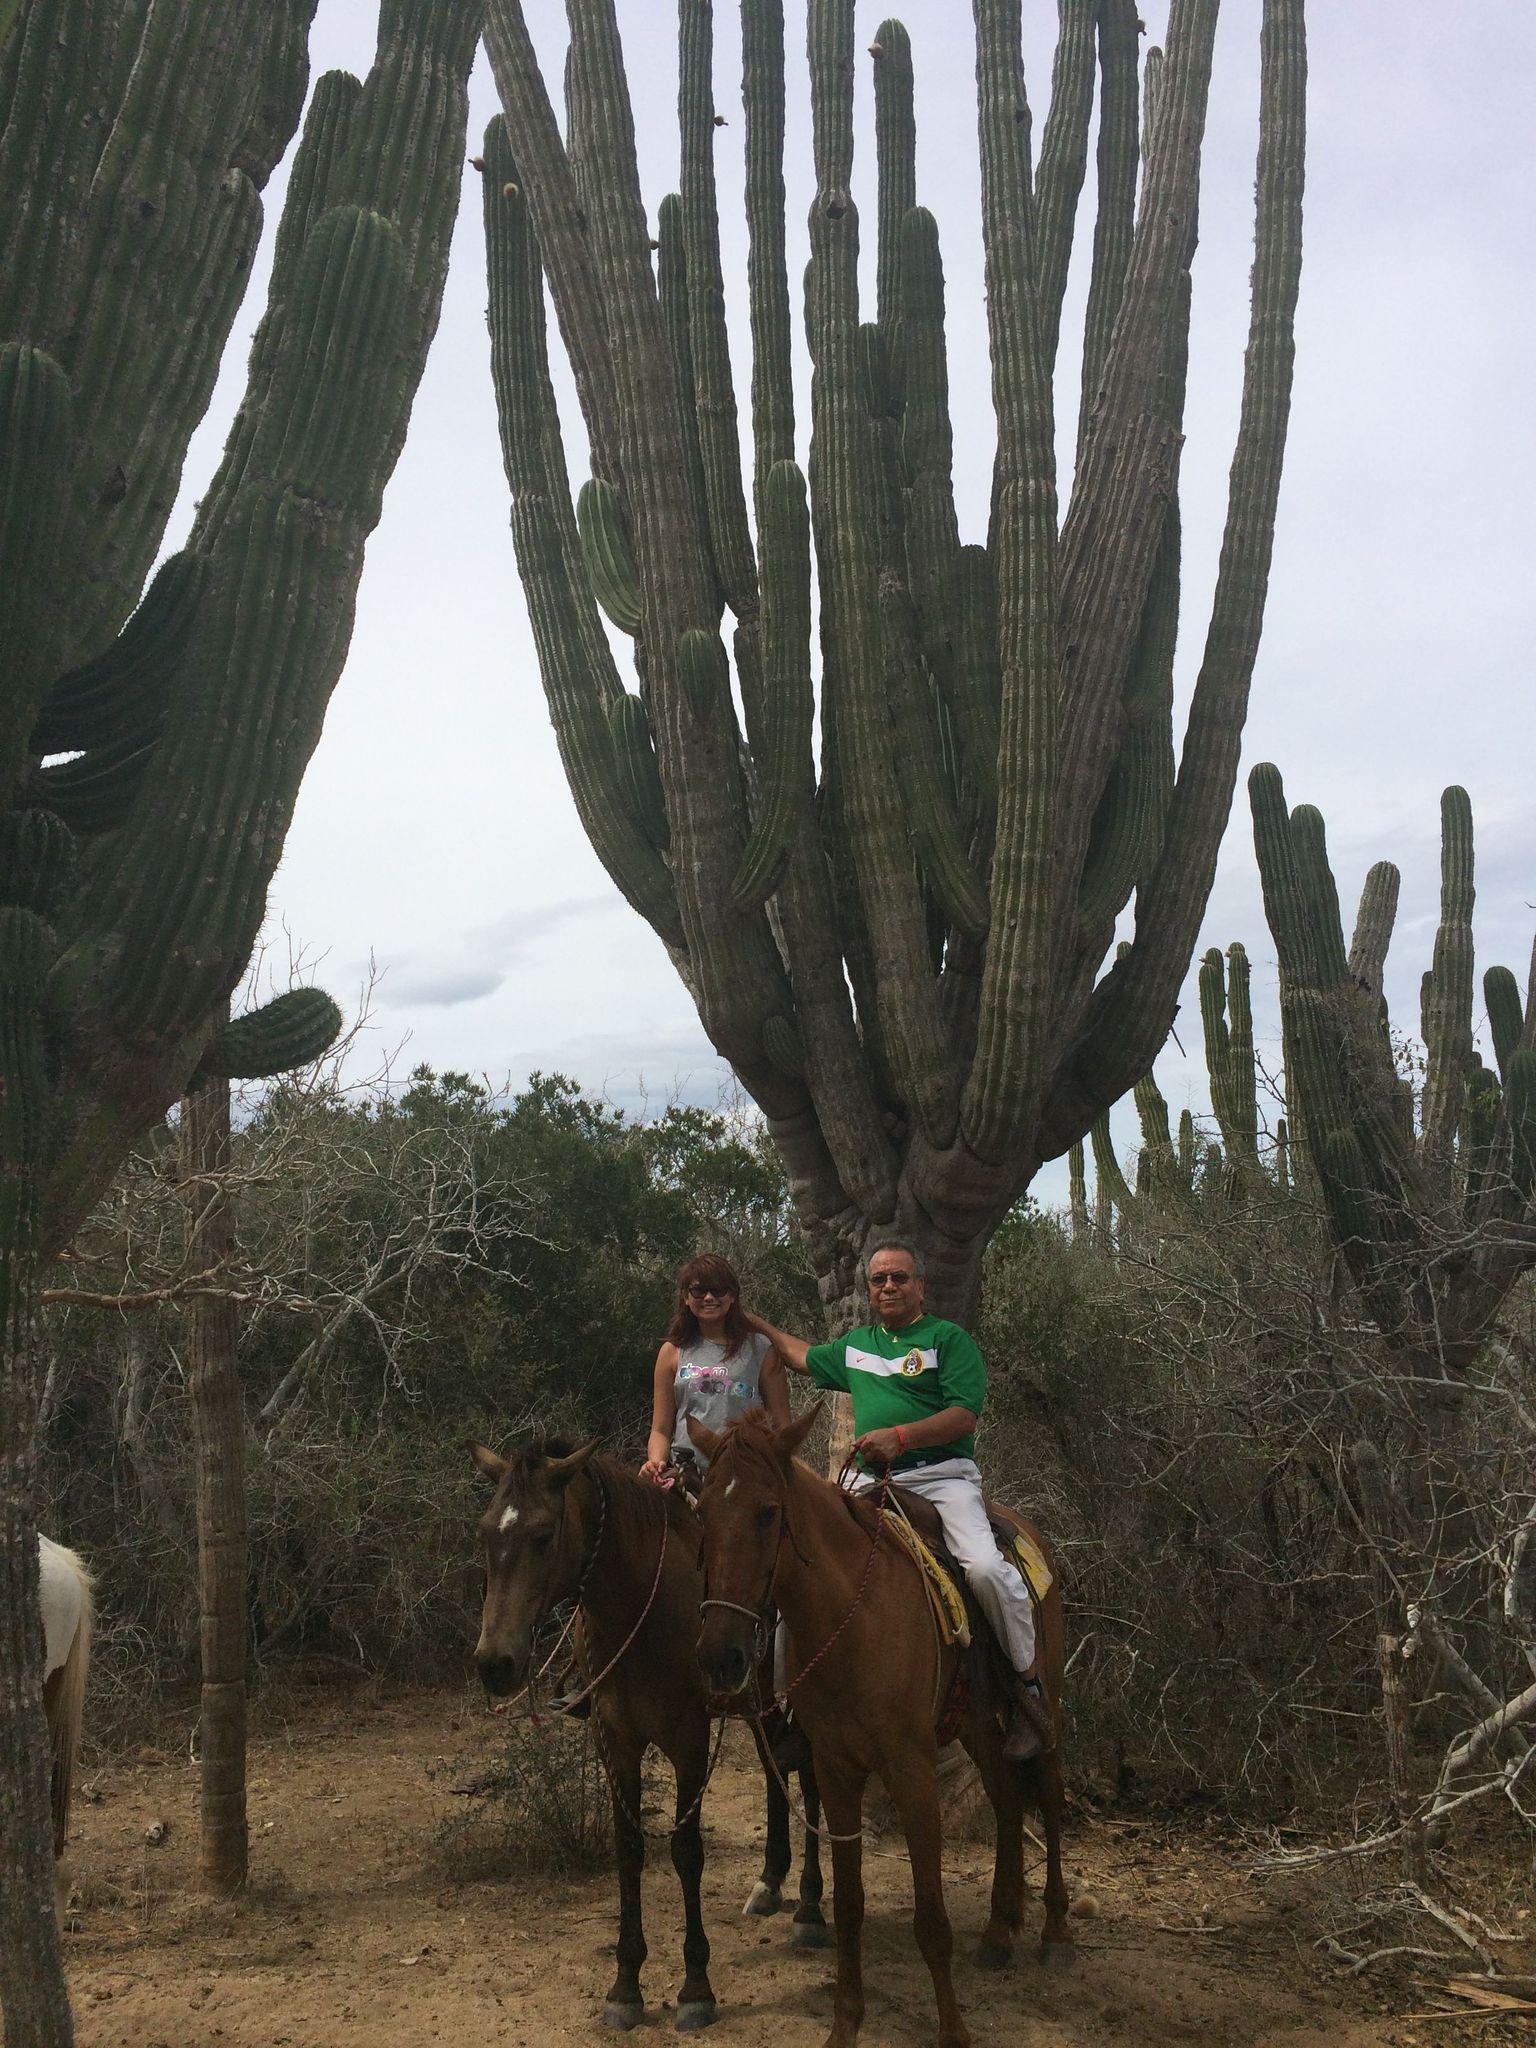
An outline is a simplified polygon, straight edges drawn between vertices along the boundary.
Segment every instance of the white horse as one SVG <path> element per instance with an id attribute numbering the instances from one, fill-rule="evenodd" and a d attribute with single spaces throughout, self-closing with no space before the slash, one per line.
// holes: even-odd
<path id="1" fill-rule="evenodd" d="M 69 1886 L 64 1850 L 90 1649 L 93 1611 L 91 1577 L 79 1556 L 40 1533 L 40 1599 L 44 1636 L 44 1701 L 50 1740 L 52 1813 L 56 1864 L 56 1900 L 61 1916 L 68 1902 Z"/>

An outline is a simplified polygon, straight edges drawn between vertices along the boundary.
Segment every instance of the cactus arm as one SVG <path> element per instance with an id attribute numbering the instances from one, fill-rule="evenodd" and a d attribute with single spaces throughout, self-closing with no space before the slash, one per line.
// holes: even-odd
<path id="1" fill-rule="evenodd" d="M 1177 1140 L 1177 1165 L 1179 1184 L 1182 1190 L 1188 1192 L 1193 1190 L 1195 1181 L 1196 1156 L 1196 1131 L 1192 1112 L 1186 1108 L 1180 1112 Z"/>
<path id="2" fill-rule="evenodd" d="M 1524 1019 L 1518 983 L 1510 970 L 1502 965 L 1488 968 L 1484 978 L 1484 994 L 1490 1033 L 1500 1074 L 1507 1078 L 1508 1059 L 1520 1045 Z"/>
<path id="3" fill-rule="evenodd" d="M 1058 36 L 1053 64 L 1050 105 L 1043 132 L 1035 186 L 1037 226 L 1037 282 L 1041 339 L 1047 363 L 1054 366 L 1076 214 L 1086 171 L 1088 138 L 1093 109 L 1095 26 L 1101 10 L 1097 0 L 1058 0 Z"/>
<path id="4" fill-rule="evenodd" d="M 1072 1239 L 1076 1241 L 1086 1237 L 1089 1228 L 1084 1147 L 1082 1140 L 1078 1140 L 1068 1150 L 1069 1178 L 1069 1209 Z"/>
<path id="5" fill-rule="evenodd" d="M 1090 1129 L 1089 1137 L 1094 1160 L 1096 1179 L 1100 1188 L 1107 1190 L 1112 1201 L 1123 1209 L 1132 1201 L 1132 1191 L 1124 1176 L 1114 1149 L 1109 1123 L 1109 1114 L 1106 1110 Z"/>
<path id="6" fill-rule="evenodd" d="M 592 454 L 592 473 L 616 485 L 622 474 L 618 448 L 617 400 L 607 327 L 584 208 L 519 0 L 486 0 L 485 43 L 505 117 L 512 154 L 526 184 L 533 233 L 547 275 Z"/>
<path id="7" fill-rule="evenodd" d="M 1176 477 L 1180 433 L 1170 410 L 1169 358 L 1180 318 L 1195 212 L 1216 10 L 1209 0 L 1190 0 L 1170 13 L 1165 106 L 1151 146 L 1146 190 L 1097 399 L 1081 450 L 1072 502 L 1061 536 L 1060 584 L 1063 643 L 1077 651 L 1063 680 L 1062 807 L 1066 827 L 1057 851 L 1062 875 L 1080 875 L 1091 818 L 1121 742 L 1125 686 Z M 1072 917 L 1076 904 L 1063 892 L 1060 915 Z"/>
<path id="8" fill-rule="evenodd" d="M 237 416 L 217 472 L 199 506 L 193 532 L 194 545 L 203 545 L 226 514 L 246 470 L 263 407 L 256 395 L 269 392 L 273 366 L 287 313 L 292 281 L 306 238 L 323 214 L 362 89 L 361 82 L 347 72 L 329 72 L 316 83 L 289 177 L 288 196 L 275 240 L 268 302 L 253 343 L 246 402 Z"/>
<path id="9" fill-rule="evenodd" d="M 1299 281 L 1306 59 L 1298 0 L 1268 0 L 1261 40 L 1261 115 L 1253 304 L 1239 428 L 1215 601 L 1159 858 L 1138 891 L 1137 931 L 1130 955 L 1097 986 L 1055 1078 L 1041 1133 L 1041 1156 L 1054 1157 L 1075 1130 L 1115 1099 L 1154 1056 L 1176 1004 L 1178 987 L 1207 901 L 1217 851 L 1229 812 L 1267 585 L 1291 381 L 1294 310 Z"/>
<path id="10" fill-rule="evenodd" d="M 813 792 L 812 742 L 814 701 L 810 664 L 811 628 L 811 535 L 804 480 L 795 464 L 783 461 L 768 475 L 761 501 L 762 638 L 764 671 L 762 743 L 756 750 L 762 786 L 760 808 L 731 893 L 740 907 L 754 907 L 776 888 Z"/>
<path id="11" fill-rule="evenodd" d="M 6 802 L 28 766 L 30 734 L 51 683 L 53 638 L 49 620 L 59 598 L 55 580 L 67 513 L 69 467 L 74 445 L 71 396 L 66 376 L 55 358 L 40 348 L 9 342 L 0 347 L 0 449 L 4 449 L 4 467 L 0 471 L 0 672 L 6 683 L 0 708 L 0 805 Z"/>
<path id="12" fill-rule="evenodd" d="M 784 126 L 785 122 L 783 0 L 752 0 L 742 12 L 743 99 L 746 125 L 746 208 L 748 227 L 748 293 L 752 348 L 751 399 L 754 454 L 754 496 L 760 519 L 764 487 L 776 463 L 795 459 L 794 395 L 791 344 L 792 325 L 785 256 Z"/>
<path id="13" fill-rule="evenodd" d="M 973 801 L 976 844 L 983 855 L 989 854 L 997 802 L 997 727 L 995 707 L 982 692 L 968 687 L 961 670 L 961 554 L 952 483 L 953 446 L 944 327 L 944 279 L 936 224 L 926 208 L 912 207 L 902 223 L 900 233 L 900 353 L 903 406 L 900 439 L 905 502 L 905 579 L 916 607 L 923 657 L 958 736 L 965 783 Z"/>
<path id="14" fill-rule="evenodd" d="M 530 232 L 528 204 L 517 181 L 504 121 L 498 116 L 486 129 L 484 203 L 489 270 L 492 365 L 512 508 L 514 545 L 551 718 L 577 809 L 598 857 L 632 906 L 674 947 L 683 942 L 671 879 L 652 842 L 645 837 L 626 805 L 609 732 L 609 709 L 623 690 L 587 584 L 565 473 L 548 370 L 541 275 Z"/>
<path id="15" fill-rule="evenodd" d="M 1040 351 L 1027 116 L 1017 11 L 1000 0 L 977 0 L 978 82 L 987 310 L 998 443 L 993 478 L 991 553 L 996 570 L 1001 702 L 998 765 L 1000 791 L 993 875 L 993 932 L 985 966 L 976 1052 L 963 1099 L 962 1124 L 971 1147 L 987 1160 L 1004 1158 L 1035 1118 L 1044 1076 L 1057 808 L 1056 498 L 1051 393 Z"/>
<path id="16" fill-rule="evenodd" d="M 134 741 L 141 744 L 158 736 L 165 717 L 170 684 L 190 638 L 204 581 L 205 561 L 189 549 L 166 559 L 116 641 L 103 654 L 60 677 L 53 685 L 30 738 L 29 751 L 38 756 Z"/>
<path id="17" fill-rule="evenodd" d="M 334 1000 L 319 988 L 305 987 L 285 992 L 263 1006 L 224 1023 L 205 1046 L 197 1070 L 188 1084 L 188 1093 L 212 1079 L 249 1080 L 266 1078 L 313 1064 L 331 1047 L 342 1030 L 344 1018 Z"/>
<path id="18" fill-rule="evenodd" d="M 665 196 L 657 209 L 657 291 L 663 322 L 669 339 L 678 389 L 685 394 L 693 394 L 696 388 L 683 202 L 676 193 Z M 708 530 L 707 492 L 696 405 L 684 404 L 679 424 L 685 440 L 690 493 L 700 530 Z M 710 609 L 717 618 L 723 607 L 715 564 L 711 555 L 712 596 Z M 637 582 L 634 589 L 634 612 L 638 622 L 639 595 Z"/>
<path id="19" fill-rule="evenodd" d="M 908 33 L 903 23 L 890 17 L 879 25 L 871 49 L 875 98 L 877 175 L 877 322 L 889 337 L 895 335 L 903 301 L 902 236 L 905 219 L 916 204 L 916 139 L 912 50 Z"/>
<path id="20" fill-rule="evenodd" d="M 1395 923 L 1400 887 L 1400 872 L 1390 862 L 1378 862 L 1369 870 L 1363 887 L 1348 959 L 1349 973 L 1361 986 L 1377 997 L 1381 995 L 1385 963 Z"/>
<path id="21" fill-rule="evenodd" d="M 596 476 L 583 486 L 577 501 L 577 526 L 592 592 L 609 619 L 621 631 L 634 637 L 641 625 L 641 598 L 618 491 Z M 487 196 L 493 203 L 497 195 L 490 187 Z M 511 197 L 502 186 L 501 197 Z"/>
<path id="22" fill-rule="evenodd" d="M 616 771 L 633 822 L 657 852 L 665 852 L 670 842 L 669 827 L 650 723 L 643 700 L 633 693 L 622 693 L 611 703 L 609 715 Z"/>
<path id="23" fill-rule="evenodd" d="M 1471 1016 L 1473 984 L 1473 834 L 1470 804 L 1466 791 L 1454 785 L 1443 792 L 1441 803 L 1441 916 L 1435 939 L 1425 1022 L 1427 1063 L 1422 1108 L 1425 1156 L 1432 1162 L 1448 1164 L 1464 1114 L 1467 1078 L 1473 1063 Z"/>
<path id="24" fill-rule="evenodd" d="M 1084 336 L 1079 442 L 1082 446 L 1101 386 L 1134 238 L 1139 131 L 1138 77 L 1139 29 L 1135 0 L 1105 0 L 1099 11 L 1100 118 L 1097 148 L 1098 207 Z"/>
<path id="25" fill-rule="evenodd" d="M 1228 949 L 1228 988 L 1229 1034 L 1227 1067 L 1230 1129 L 1226 1133 L 1229 1153 L 1237 1165 L 1257 1161 L 1258 1131 L 1257 1075 L 1251 1002 L 1250 968 L 1245 948 L 1235 941 Z"/>
<path id="26" fill-rule="evenodd" d="M 1167 1103 L 1153 1074 L 1149 1072 L 1134 1085 L 1133 1096 L 1142 1130 L 1142 1158 L 1146 1167 L 1146 1192 L 1156 1195 L 1170 1193 L 1176 1185 L 1176 1159 Z M 1141 1191 L 1140 1176 L 1137 1190 Z"/>
<path id="27" fill-rule="evenodd" d="M 743 485 L 736 402 L 727 334 L 714 169 L 715 123 L 712 20 L 713 0 L 683 0 L 679 10 L 681 202 L 687 278 L 693 387 L 685 392 L 684 412 L 695 415 L 701 455 L 708 540 L 722 593 L 739 621 L 755 621 L 758 605 L 758 575 Z"/>

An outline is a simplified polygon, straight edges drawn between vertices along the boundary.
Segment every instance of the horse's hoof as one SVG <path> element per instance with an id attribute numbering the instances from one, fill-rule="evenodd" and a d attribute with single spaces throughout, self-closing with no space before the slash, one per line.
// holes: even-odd
<path id="1" fill-rule="evenodd" d="M 833 1945 L 833 1932 L 821 1921 L 796 1921 L 791 1927 L 791 1945 L 798 1949 L 811 1950 L 827 1949 Z"/>
<path id="2" fill-rule="evenodd" d="M 606 2025 L 628 2032 L 644 2019 L 644 2003 L 624 2004 L 610 2001 L 604 2007 L 603 2020 Z"/>
<path id="3" fill-rule="evenodd" d="M 1011 1948 L 984 1939 L 975 1951 L 974 1960 L 978 1967 L 988 1970 L 1002 1970 L 1011 1960 Z"/>
<path id="4" fill-rule="evenodd" d="M 718 2016 L 717 2003 L 712 1999 L 680 2003 L 676 2009 L 675 2028 L 677 2032 L 691 2032 L 700 2030 L 713 2024 Z"/>
<path id="5" fill-rule="evenodd" d="M 743 1917 L 771 1916 L 782 1908 L 782 1895 L 779 1889 L 759 1880 L 755 1885 L 743 1909 Z"/>
<path id="6" fill-rule="evenodd" d="M 1040 1960 L 1045 1966 L 1061 1969 L 1073 1967 L 1077 1958 L 1074 1942 L 1057 1940 L 1041 1943 Z"/>

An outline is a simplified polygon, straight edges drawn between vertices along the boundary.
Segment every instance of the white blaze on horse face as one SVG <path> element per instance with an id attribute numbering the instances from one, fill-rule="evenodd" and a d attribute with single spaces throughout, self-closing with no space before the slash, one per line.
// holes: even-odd
<path id="1" fill-rule="evenodd" d="M 519 1518 L 519 1510 L 514 1506 L 508 1506 L 503 1512 L 497 1525 L 500 1532 L 505 1533 L 515 1525 Z"/>
<path id="2" fill-rule="evenodd" d="M 725 1488 L 723 1497 L 728 1499 L 735 1491 L 738 1483 L 736 1478 L 732 1477 L 727 1483 Z"/>

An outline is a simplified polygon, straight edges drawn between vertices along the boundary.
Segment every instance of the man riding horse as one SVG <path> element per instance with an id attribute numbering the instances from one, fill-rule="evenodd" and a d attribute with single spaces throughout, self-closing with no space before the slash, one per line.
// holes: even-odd
<path id="1" fill-rule="evenodd" d="M 878 1240 L 864 1261 L 874 1320 L 829 1343 L 809 1343 L 749 1314 L 746 1319 L 771 1340 L 787 1367 L 808 1374 L 816 1385 L 850 1394 L 853 1407 L 858 1490 L 873 1487 L 887 1470 L 905 1488 L 924 1496 L 938 1512 L 949 1550 L 961 1568 L 1008 1661 L 1013 1676 L 1012 1711 L 1003 1751 L 1011 1761 L 1027 1761 L 1055 1745 L 1053 1718 L 1037 1674 L 1033 1603 L 1021 1575 L 996 1544 L 987 1516 L 980 1474 L 974 1458 L 975 1431 L 985 1397 L 986 1371 L 979 1347 L 964 1328 L 925 1312 L 923 1263 L 918 1248 L 895 1236 Z"/>

